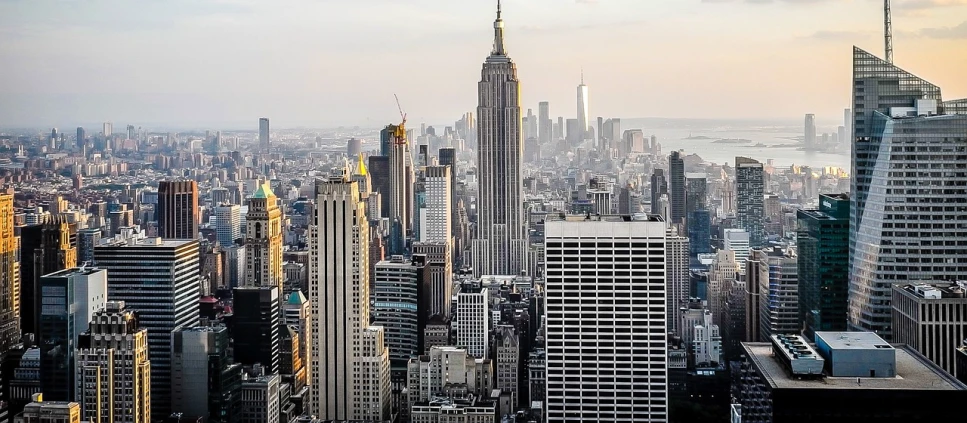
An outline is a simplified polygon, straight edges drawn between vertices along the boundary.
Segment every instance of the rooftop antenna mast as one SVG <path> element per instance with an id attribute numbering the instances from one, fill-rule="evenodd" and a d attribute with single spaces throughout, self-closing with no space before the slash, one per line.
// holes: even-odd
<path id="1" fill-rule="evenodd" d="M 884 25 L 885 47 L 885 56 L 887 62 L 891 64 L 893 63 L 893 47 L 892 24 L 891 13 L 890 0 L 884 0 Z"/>

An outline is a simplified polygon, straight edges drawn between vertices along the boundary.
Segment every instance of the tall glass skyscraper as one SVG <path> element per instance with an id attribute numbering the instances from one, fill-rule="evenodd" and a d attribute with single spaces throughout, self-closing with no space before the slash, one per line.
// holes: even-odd
<path id="1" fill-rule="evenodd" d="M 684 165 L 684 161 L 680 151 L 673 151 L 669 156 L 669 193 L 671 205 L 671 223 L 676 224 L 683 224 L 686 216 L 686 182 Z"/>
<path id="2" fill-rule="evenodd" d="M 797 242 L 799 253 L 798 267 L 799 287 L 800 321 L 805 324 L 805 334 L 811 340 L 815 331 L 847 331 L 847 323 L 849 272 L 848 266 L 849 250 L 849 196 L 844 194 L 829 195 L 821 194 L 820 199 L 820 208 L 816 210 L 798 210 L 797 215 L 798 226 L 797 235 Z"/>
<path id="3" fill-rule="evenodd" d="M 758 161 L 744 157 L 736 157 L 735 161 L 736 173 L 736 223 L 737 227 L 749 233 L 750 247 L 755 248 L 759 247 L 763 244 L 764 228 L 764 176 L 763 165 Z"/>
<path id="4" fill-rule="evenodd" d="M 938 87 L 858 48 L 854 48 L 853 58 L 854 136 L 852 154 L 852 198 L 850 214 L 850 254 L 849 321 L 851 329 L 875 331 L 886 339 L 891 339 L 891 300 L 892 284 L 913 281 L 936 280 L 958 280 L 967 278 L 967 164 L 967 115 L 949 114 L 967 111 L 959 106 L 964 100 L 944 103 Z"/>

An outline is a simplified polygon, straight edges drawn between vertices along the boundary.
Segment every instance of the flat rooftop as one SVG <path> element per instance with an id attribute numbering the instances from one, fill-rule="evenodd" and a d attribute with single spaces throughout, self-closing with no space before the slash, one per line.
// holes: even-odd
<path id="1" fill-rule="evenodd" d="M 817 332 L 816 336 L 821 338 L 832 350 L 858 350 L 881 349 L 892 346 L 879 336 L 872 332 Z"/>
<path id="2" fill-rule="evenodd" d="M 767 382 L 775 389 L 839 389 L 848 390 L 852 389 L 917 390 L 967 390 L 966 386 L 931 363 L 906 345 L 900 344 L 892 344 L 896 352 L 897 376 L 892 378 L 827 377 L 819 379 L 797 379 L 792 377 L 777 359 L 773 357 L 771 343 L 741 343 L 748 357 L 762 373 Z"/>

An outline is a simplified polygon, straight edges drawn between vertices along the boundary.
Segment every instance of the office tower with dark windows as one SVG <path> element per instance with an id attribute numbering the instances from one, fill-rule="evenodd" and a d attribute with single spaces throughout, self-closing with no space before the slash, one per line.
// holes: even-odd
<path id="1" fill-rule="evenodd" d="M 75 364 L 74 355 L 78 336 L 88 329 L 88 325 L 95 313 L 103 308 L 107 299 L 107 276 L 105 270 L 80 268 L 82 269 L 68 269 L 39 277 L 39 302 L 42 306 L 38 318 L 37 341 L 41 351 L 41 366 L 40 371 L 41 389 L 47 399 L 58 401 L 70 401 L 74 399 Z"/>
<path id="2" fill-rule="evenodd" d="M 369 262 L 369 226 L 357 183 L 350 181 L 348 173 L 343 179 L 331 178 L 326 181 L 318 180 L 315 185 L 316 213 L 308 232 L 309 256 L 309 299 L 311 303 L 312 322 L 311 326 L 312 402 L 316 414 L 325 420 L 386 420 L 390 414 L 390 372 L 389 353 L 384 342 L 383 328 L 370 325 Z"/>
<path id="3" fill-rule="evenodd" d="M 77 265 L 77 224 L 68 222 L 63 215 L 54 215 L 48 221 L 36 226 L 29 226 L 21 228 L 21 251 L 20 256 L 21 268 L 21 327 L 23 332 L 36 334 L 39 329 L 36 324 L 40 311 L 41 306 L 40 293 L 38 289 L 40 276 L 71 268 Z"/>
<path id="4" fill-rule="evenodd" d="M 82 127 L 76 127 L 76 147 L 81 150 L 84 146 L 86 141 L 86 130 Z"/>
<path id="5" fill-rule="evenodd" d="M 736 227 L 749 233 L 749 242 L 751 247 L 755 248 L 761 246 L 764 240 L 764 171 L 762 163 L 746 157 L 736 157 L 735 161 L 736 183 L 735 187 L 736 197 Z"/>
<path id="6" fill-rule="evenodd" d="M 809 210 L 798 210 L 797 215 L 798 226 L 796 242 L 798 247 L 799 298 L 800 302 L 799 319 L 804 326 L 804 335 L 811 340 L 815 331 L 847 331 L 849 279 L 849 212 L 850 200 L 848 195 L 842 194 L 832 195 L 820 194 L 819 209 Z"/>
<path id="7" fill-rule="evenodd" d="M 895 342 L 911 346 L 950 374 L 955 376 L 960 370 L 956 361 L 956 351 L 967 337 L 967 281 L 957 282 L 917 282 L 910 284 L 894 284 L 892 299 L 892 323 Z"/>
<path id="8" fill-rule="evenodd" d="M 188 416 L 207 416 L 206 422 L 217 423 L 237 423 L 241 421 L 241 401 L 242 365 L 232 361 L 229 330 L 223 326 L 217 327 L 184 327 L 172 333 L 171 349 L 172 359 L 172 411 Z"/>
<path id="9" fill-rule="evenodd" d="M 278 199 L 267 183 L 260 185 L 248 202 L 248 210 L 246 216 L 245 286 L 266 286 L 283 288 L 284 277 L 282 267 L 283 228 L 282 224 L 283 214 L 278 204 Z"/>
<path id="10" fill-rule="evenodd" d="M 409 260 L 399 256 L 394 256 L 389 260 L 382 261 L 376 265 L 375 290 L 372 294 L 373 314 L 374 324 L 383 327 L 386 345 L 389 351 L 390 363 L 394 384 L 405 379 L 406 365 L 410 357 L 418 355 L 422 352 L 423 330 L 427 322 L 426 297 L 427 278 L 426 269 L 426 256 L 418 255 Z M 394 386 L 394 392 L 399 392 L 403 386 Z"/>
<path id="11" fill-rule="evenodd" d="M 14 231 L 14 195 L 12 190 L 0 193 L 0 354 L 4 354 L 8 349 L 19 342 L 21 335 L 20 319 L 21 315 L 21 296 L 20 263 L 18 259 L 18 239 Z"/>
<path id="12" fill-rule="evenodd" d="M 659 168 L 654 170 L 651 176 L 651 183 L 650 187 L 651 193 L 651 214 L 661 214 L 660 199 L 662 195 L 666 195 L 668 192 L 668 185 L 664 170 Z"/>
<path id="13" fill-rule="evenodd" d="M 546 422 L 551 423 L 582 421 L 637 422 L 645 416 L 652 422 L 666 422 L 668 418 L 666 318 L 666 224 L 656 217 L 644 222 L 621 216 L 604 216 L 587 222 L 583 215 L 578 220 L 545 222 L 546 262 Z M 573 375 L 580 375 L 582 389 L 574 389 Z M 575 301 L 582 301 L 581 313 L 573 313 Z"/>
<path id="14" fill-rule="evenodd" d="M 276 286 L 267 286 L 257 287 L 251 286 L 235 288 L 233 295 L 233 304 L 232 337 L 234 341 L 235 361 L 248 367 L 258 363 L 265 369 L 266 373 L 278 372 L 281 350 L 281 305 L 280 288 Z"/>
<path id="15" fill-rule="evenodd" d="M 259 147 L 261 151 L 266 152 L 270 152 L 270 132 L 269 119 L 264 117 L 259 119 Z"/>
<path id="16" fill-rule="evenodd" d="M 135 312 L 125 309 L 124 302 L 107 302 L 102 310 L 95 313 L 89 325 L 89 329 L 78 338 L 76 357 L 76 385 L 75 400 L 80 404 L 83 418 L 91 423 L 147 423 L 151 421 L 150 361 L 148 355 L 147 330 L 141 327 Z"/>
<path id="17" fill-rule="evenodd" d="M 161 238 L 168 239 L 183 239 L 194 240 L 198 238 L 199 230 L 199 196 L 197 184 L 194 180 L 172 180 L 159 182 L 157 211 L 158 233 Z"/>
<path id="18" fill-rule="evenodd" d="M 368 216 L 369 220 L 377 220 L 390 217 L 390 178 L 389 156 L 369 156 L 367 169 L 371 179 L 371 191 L 380 193 L 379 197 L 381 216 Z"/>
<path id="19" fill-rule="evenodd" d="M 148 238 L 143 240 L 108 244 L 95 248 L 95 261 L 98 267 L 108 271 L 108 300 L 113 301 L 124 301 L 127 308 L 138 314 L 141 326 L 148 330 L 149 357 L 151 361 L 151 393 L 152 415 L 167 416 L 171 411 L 171 333 L 180 327 L 197 326 L 200 321 L 198 305 L 200 290 L 199 244 L 197 240 L 164 240 L 160 238 Z"/>
<path id="20" fill-rule="evenodd" d="M 504 25 L 499 4 L 494 25 L 495 37 L 492 51 L 483 64 L 478 90 L 478 158 L 477 162 L 479 182 L 477 238 L 473 240 L 473 268 L 476 276 L 485 274 L 500 275 L 514 275 L 526 268 L 527 239 L 523 205 L 523 181 L 521 164 L 523 155 L 521 132 L 520 83 L 518 79 L 516 66 L 506 52 L 504 42 Z"/>
<path id="21" fill-rule="evenodd" d="M 964 100 L 943 102 L 940 88 L 858 48 L 853 49 L 853 82 L 855 119 L 852 155 L 853 170 L 851 191 L 849 329 L 874 331 L 891 340 L 891 300 L 893 284 L 937 280 L 967 280 L 967 254 L 962 253 L 967 241 L 967 225 L 955 223 L 967 219 L 967 116 L 967 109 L 956 106 Z"/>
<path id="22" fill-rule="evenodd" d="M 680 151 L 673 151 L 669 156 L 669 176 L 668 187 L 671 206 L 671 213 L 670 220 L 672 224 L 684 225 L 686 217 L 686 177 L 684 167 L 684 160 Z"/>

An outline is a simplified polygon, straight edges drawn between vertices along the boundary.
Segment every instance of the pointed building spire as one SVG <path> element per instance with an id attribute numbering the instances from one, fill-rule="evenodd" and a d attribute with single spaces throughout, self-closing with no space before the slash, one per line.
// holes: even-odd
<path id="1" fill-rule="evenodd" d="M 581 67 L 581 85 L 584 85 L 584 76 L 583 67 Z"/>
<path id="2" fill-rule="evenodd" d="M 503 22 L 501 16 L 501 1 L 497 0 L 497 16 L 494 25 L 495 33 L 495 37 L 492 55 L 507 55 L 504 48 L 503 31 Z"/>

